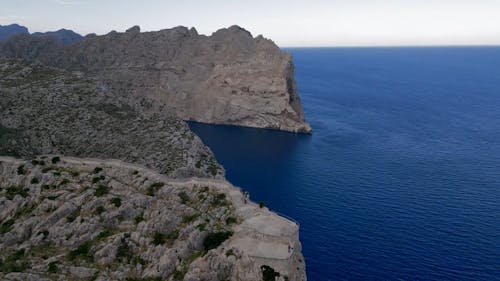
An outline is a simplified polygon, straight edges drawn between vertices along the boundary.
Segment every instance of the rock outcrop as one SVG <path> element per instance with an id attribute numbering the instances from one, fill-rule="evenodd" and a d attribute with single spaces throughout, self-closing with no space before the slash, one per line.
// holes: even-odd
<path id="1" fill-rule="evenodd" d="M 174 114 L 182 119 L 215 124 L 225 124 L 274 129 L 295 132 L 311 132 L 310 126 L 305 122 L 304 115 L 294 78 L 294 70 L 290 55 L 282 51 L 271 41 L 260 36 L 254 37 L 247 31 L 237 26 L 217 31 L 210 36 L 199 35 L 194 28 L 179 27 L 153 32 L 140 32 L 140 27 L 133 27 L 123 33 L 111 32 L 104 36 L 89 35 L 79 42 L 69 45 L 62 45 L 50 38 L 41 38 L 34 36 L 17 36 L 6 42 L 0 44 L 0 56 L 38 61 L 48 65 L 73 71 L 81 71 L 90 73 L 99 78 L 105 87 L 114 89 L 120 99 L 141 112 L 154 113 L 164 110 Z"/>
<path id="2" fill-rule="evenodd" d="M 47 156 L 41 156 L 28 161 L 0 157 L 0 279 L 5 280 L 208 280 L 212 281 L 229 280 L 247 281 L 266 280 L 305 280 L 303 257 L 300 252 L 297 225 L 247 201 L 242 192 L 223 180 L 194 179 L 186 180 L 173 180 L 141 166 L 127 164 L 119 161 L 107 161 Z M 264 275 L 272 275 L 273 279 L 263 279 Z"/>

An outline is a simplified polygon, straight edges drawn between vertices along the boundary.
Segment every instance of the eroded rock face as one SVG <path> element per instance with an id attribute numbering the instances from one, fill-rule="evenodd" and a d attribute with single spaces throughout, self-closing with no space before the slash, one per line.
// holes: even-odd
<path id="1" fill-rule="evenodd" d="M 7 155 L 19 157 L 30 157 L 41 154 L 57 154 L 108 159 L 120 159 L 125 161 L 144 165 L 166 175 L 177 178 L 194 176 L 201 177 L 222 177 L 225 171 L 217 162 L 211 152 L 189 128 L 185 123 L 164 110 L 151 114 L 141 114 L 116 94 L 115 90 L 101 83 L 94 76 L 70 72 L 14 60 L 0 60 L 0 155 Z"/>
<path id="2" fill-rule="evenodd" d="M 194 28 L 177 27 L 156 32 L 147 32 L 141 33 L 139 27 L 132 27 L 124 33 L 112 32 L 103 36 L 92 35 L 77 43 L 65 47 L 48 38 L 36 38 L 32 36 L 19 36 L 0 45 L 0 56 L 37 60 L 45 64 L 66 69 L 83 71 L 96 74 L 106 86 L 114 89 L 129 105 L 149 113 L 165 109 L 183 119 L 208 123 L 237 125 L 262 128 L 269 128 L 295 132 L 311 132 L 311 128 L 305 121 L 302 107 L 295 83 L 293 66 L 290 55 L 281 51 L 273 42 L 260 36 L 253 38 L 249 32 L 236 26 L 225 29 L 221 29 L 210 36 L 199 35 Z"/>
<path id="3" fill-rule="evenodd" d="M 304 261 L 300 251 L 297 225 L 245 200 L 243 193 L 223 180 L 195 179 L 178 181 L 164 176 L 143 167 L 122 162 L 61 157 L 53 164 L 54 156 L 40 156 L 28 161 L 0 156 L 0 280 L 147 280 L 195 280 L 218 281 L 223 280 L 248 281 L 263 280 L 264 269 L 268 266 L 280 274 L 275 280 L 305 281 Z M 259 223 L 273 223 L 262 227 Z M 254 241 L 248 245 L 240 241 Z"/>

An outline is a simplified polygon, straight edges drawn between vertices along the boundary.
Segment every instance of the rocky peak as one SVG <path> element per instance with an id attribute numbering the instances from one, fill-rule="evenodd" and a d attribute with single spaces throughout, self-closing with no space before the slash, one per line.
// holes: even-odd
<path id="1" fill-rule="evenodd" d="M 137 25 L 134 26 L 126 30 L 126 34 L 127 33 L 135 34 L 140 33 L 140 27 Z"/>

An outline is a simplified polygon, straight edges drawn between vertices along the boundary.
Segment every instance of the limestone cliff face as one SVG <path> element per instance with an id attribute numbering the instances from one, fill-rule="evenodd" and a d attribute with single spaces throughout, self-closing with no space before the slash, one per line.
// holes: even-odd
<path id="1" fill-rule="evenodd" d="M 103 36 L 89 35 L 79 42 L 67 46 L 63 46 L 48 38 L 36 38 L 32 36 L 19 36 L 0 45 L 0 56 L 21 58 L 40 61 L 45 64 L 67 69 L 85 71 L 96 74 L 108 85 L 117 90 L 128 102 L 132 106 L 146 112 L 168 111 L 183 119 L 208 123 L 237 125 L 262 128 L 269 128 L 295 132 L 311 132 L 310 126 L 305 122 L 304 115 L 294 79 L 294 70 L 290 55 L 281 51 L 273 42 L 260 36 L 254 38 L 248 31 L 236 26 L 217 31 L 210 36 L 199 35 L 194 28 L 177 27 L 156 32 L 147 32 L 141 33 L 139 27 L 134 27 L 123 33 L 112 32 Z"/>

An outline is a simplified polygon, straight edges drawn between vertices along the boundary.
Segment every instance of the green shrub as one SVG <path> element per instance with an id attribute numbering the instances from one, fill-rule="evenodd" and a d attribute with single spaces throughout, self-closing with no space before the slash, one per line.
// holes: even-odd
<path id="1" fill-rule="evenodd" d="M 38 184 L 39 183 L 39 179 L 37 177 L 33 177 L 30 182 L 32 183 L 30 184 Z"/>
<path id="2" fill-rule="evenodd" d="M 103 185 L 99 185 L 99 186 L 94 193 L 94 195 L 98 197 L 108 194 L 110 189 L 108 186 Z"/>
<path id="3" fill-rule="evenodd" d="M 47 272 L 49 273 L 53 273 L 54 274 L 59 272 L 59 270 L 58 266 L 59 262 L 57 261 L 53 261 L 48 264 Z"/>
<path id="4" fill-rule="evenodd" d="M 275 278 L 280 276 L 280 273 L 275 271 L 272 267 L 266 265 L 262 265 L 261 267 L 262 273 L 262 280 L 265 281 L 274 281 L 277 279 Z"/>
<path id="5" fill-rule="evenodd" d="M 12 227 L 15 222 L 15 220 L 14 219 L 10 219 L 4 222 L 0 225 L 0 234 L 4 234 L 10 231 Z"/>
<path id="6" fill-rule="evenodd" d="M 223 206 L 228 205 L 228 203 L 226 199 L 226 195 L 223 193 L 218 193 L 220 194 L 216 194 L 212 200 L 211 204 L 213 205 L 211 206 Z"/>
<path id="7" fill-rule="evenodd" d="M 166 242 L 170 242 L 178 238 L 179 234 L 179 230 L 175 230 L 167 234 L 164 234 L 160 232 L 155 232 L 153 235 L 152 243 L 155 245 L 162 245 L 166 243 Z"/>
<path id="8" fill-rule="evenodd" d="M 143 214 L 141 214 L 139 215 L 134 218 L 134 222 L 137 224 L 144 220 Z"/>
<path id="9" fill-rule="evenodd" d="M 178 194 L 178 195 L 181 200 L 182 203 L 185 204 L 189 202 L 190 201 L 190 197 L 188 196 L 186 192 L 183 191 Z"/>
<path id="10" fill-rule="evenodd" d="M 226 240 L 230 237 L 232 236 L 232 232 L 228 231 L 220 231 L 222 232 L 209 233 L 205 239 L 203 243 L 205 251 L 209 251 L 209 250 L 217 248 L 220 245 Z"/>
<path id="11" fill-rule="evenodd" d="M 153 235 L 152 243 L 155 245 L 161 245 L 165 243 L 166 241 L 166 235 L 162 233 L 158 232 L 155 232 Z"/>
<path id="12" fill-rule="evenodd" d="M 113 230 L 108 228 L 104 230 L 99 233 L 96 238 L 99 240 L 105 239 L 106 238 L 112 235 L 113 234 Z"/>
<path id="13" fill-rule="evenodd" d="M 128 244 L 123 237 L 121 241 L 121 242 L 117 249 L 116 257 L 118 261 L 122 262 L 126 262 L 128 263 L 132 260 L 133 256 L 133 253 Z"/>
<path id="14" fill-rule="evenodd" d="M 56 156 L 57 157 L 53 157 L 51 160 L 52 164 L 56 164 L 61 161 L 60 157 Z"/>
<path id="15" fill-rule="evenodd" d="M 99 167 L 95 167 L 93 171 L 94 174 L 96 174 L 104 170 L 102 169 L 104 168 Z"/>
<path id="16" fill-rule="evenodd" d="M 64 178 L 60 183 L 59 186 L 63 186 L 69 183 L 70 183 L 69 179 Z"/>
<path id="17" fill-rule="evenodd" d="M 20 187 L 18 186 L 11 186 L 6 189 L 6 193 L 5 195 L 7 199 L 12 200 L 13 200 L 16 195 L 19 195 L 25 198 L 29 195 L 28 194 L 29 189 Z"/>
<path id="18" fill-rule="evenodd" d="M 263 202 L 259 202 L 259 207 L 261 208 L 265 207 L 265 203 Z"/>
<path id="19" fill-rule="evenodd" d="M 105 210 L 106 209 L 102 206 L 98 206 L 97 208 L 96 206 L 95 213 L 95 214 L 99 215 L 103 213 Z"/>
<path id="20" fill-rule="evenodd" d="M 85 242 L 74 250 L 73 250 L 68 253 L 68 259 L 71 261 L 75 261 L 75 260 L 80 258 L 89 261 L 93 261 L 93 255 L 91 252 L 91 246 L 90 242 Z"/>
<path id="21" fill-rule="evenodd" d="M 189 223 L 193 221 L 200 216 L 198 215 L 200 214 L 194 214 L 190 215 L 187 215 L 183 216 L 182 221 L 184 223 Z"/>
<path id="22" fill-rule="evenodd" d="M 117 197 L 113 198 L 109 201 L 117 207 L 120 207 L 122 203 L 122 202 L 121 198 Z"/>
<path id="23" fill-rule="evenodd" d="M 237 222 L 236 218 L 232 217 L 228 217 L 226 220 L 226 224 L 229 225 L 233 224 Z"/>
<path id="24" fill-rule="evenodd" d="M 25 255 L 25 251 L 26 250 L 22 249 L 13 253 L 7 257 L 4 261 L 0 263 L 0 272 L 4 273 L 4 274 L 12 272 L 23 272 L 30 267 L 30 264 L 26 261 L 24 259 Z"/>
<path id="25" fill-rule="evenodd" d="M 162 182 L 157 182 L 150 185 L 147 190 L 147 195 L 150 196 L 155 196 L 156 192 L 162 187 L 164 186 L 164 183 Z"/>
<path id="26" fill-rule="evenodd" d="M 17 170 L 17 174 L 20 175 L 24 175 L 26 172 L 24 168 L 24 165 L 19 165 L 21 166 L 18 166 Z"/>
<path id="27" fill-rule="evenodd" d="M 41 171 L 42 173 L 46 173 L 52 169 L 51 167 L 44 167 Z"/>

